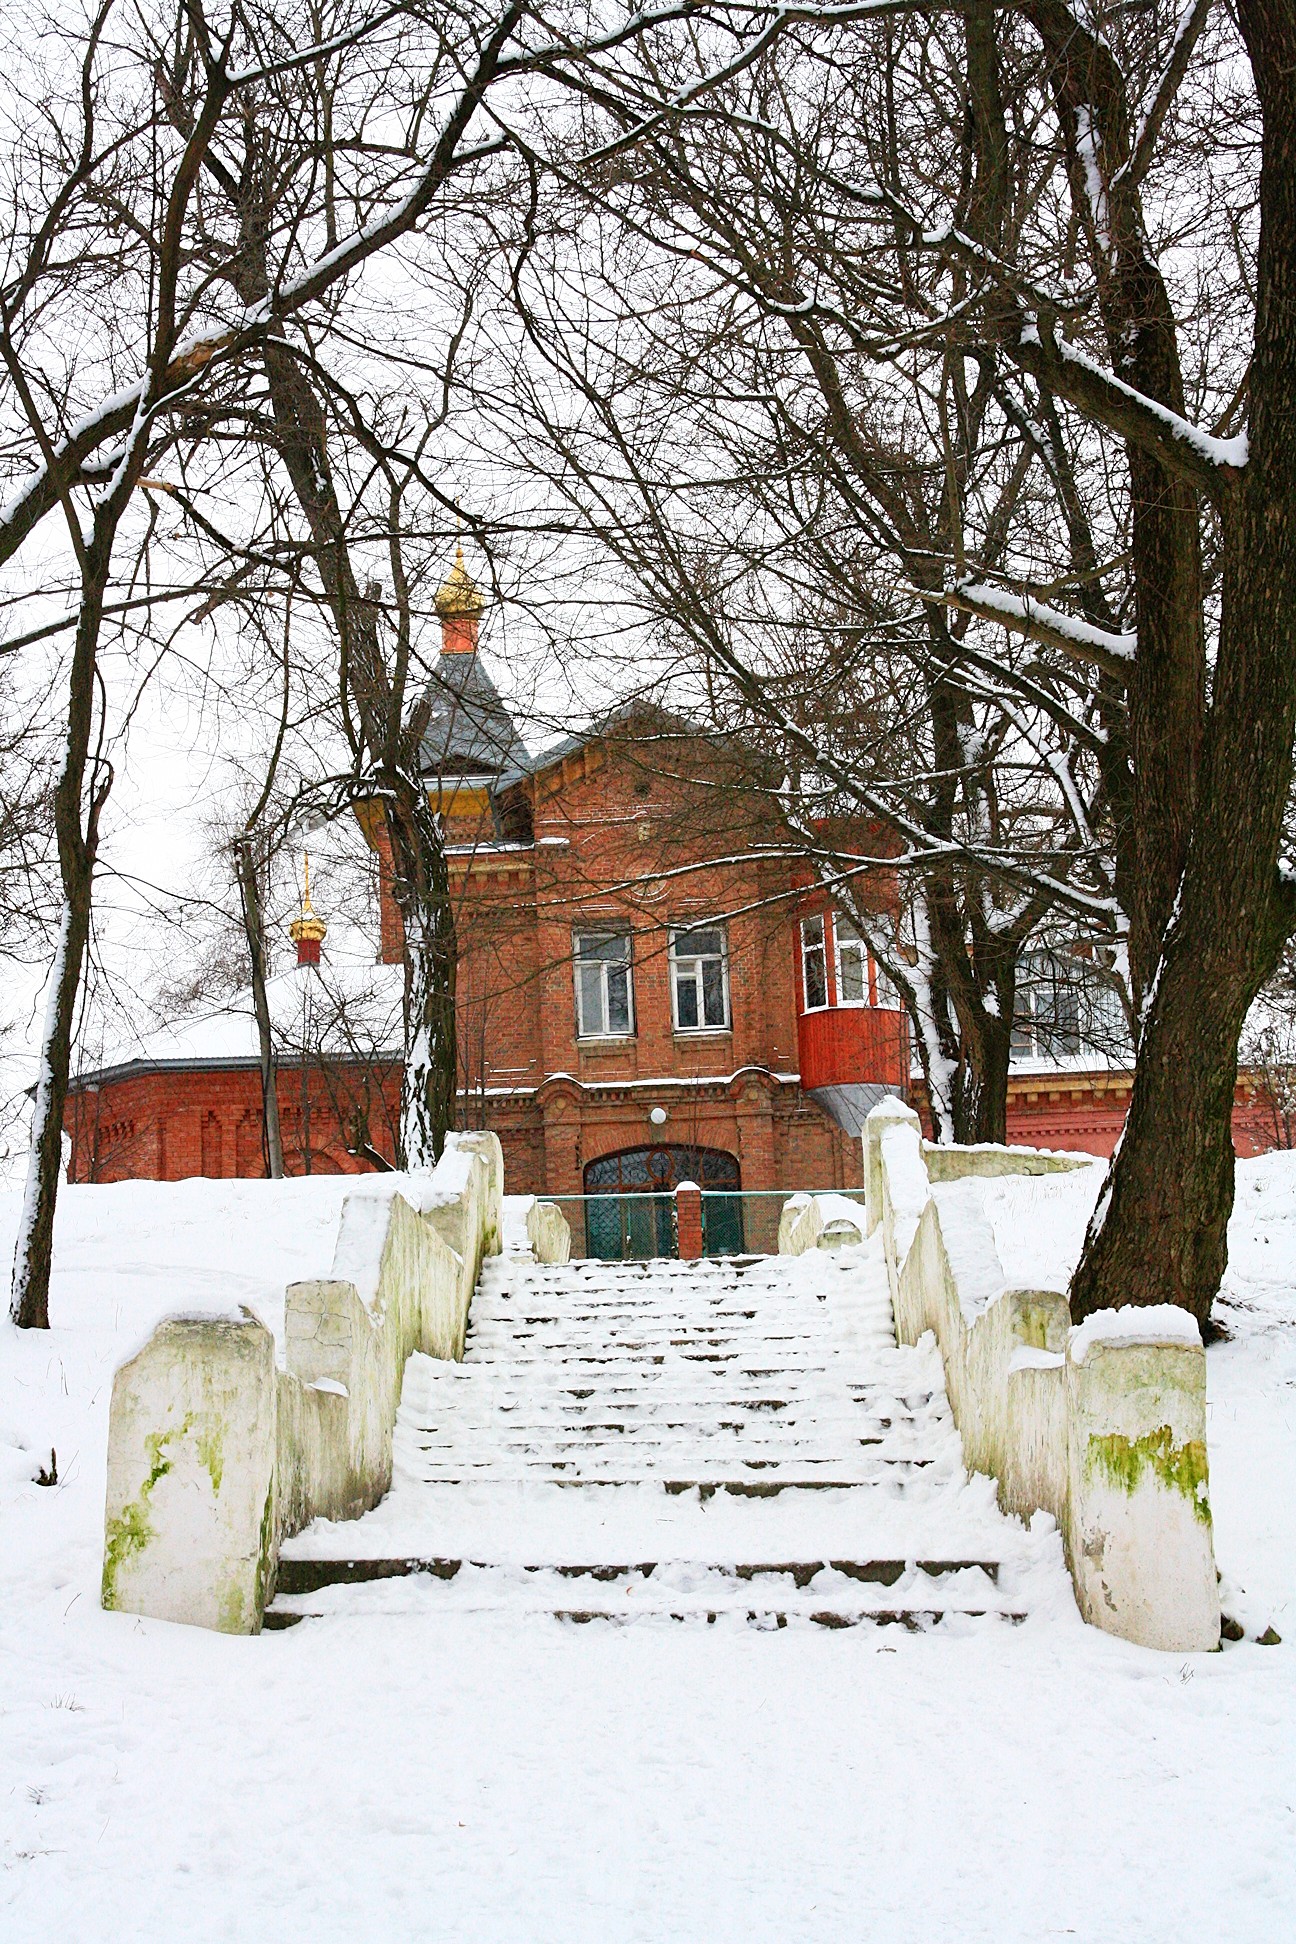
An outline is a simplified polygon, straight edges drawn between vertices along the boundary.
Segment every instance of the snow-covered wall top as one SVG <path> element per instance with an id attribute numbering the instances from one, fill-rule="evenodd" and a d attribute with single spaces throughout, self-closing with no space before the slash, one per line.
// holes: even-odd
<path id="1" fill-rule="evenodd" d="M 1213 1649 L 1219 1644 L 1220 1612 L 1208 1493 L 1205 1360 L 1197 1324 L 1186 1312 L 1153 1308 L 1116 1310 L 1072 1329 L 1065 1295 L 1104 1173 L 1101 1163 L 1001 1148 L 930 1148 L 921 1143 L 917 1116 L 888 1102 L 864 1130 L 870 1223 L 881 1232 L 898 1335 L 906 1343 L 933 1331 L 941 1350 L 950 1399 L 969 1468 L 993 1474 L 1004 1509 L 1026 1516 L 1048 1511 L 1061 1526 L 1081 1612 L 1091 1623 L 1141 1644 L 1180 1651 Z"/>

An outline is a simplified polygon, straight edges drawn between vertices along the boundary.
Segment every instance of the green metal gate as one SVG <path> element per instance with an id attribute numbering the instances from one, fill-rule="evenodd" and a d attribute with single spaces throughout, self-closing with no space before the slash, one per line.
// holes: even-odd
<path id="1" fill-rule="evenodd" d="M 584 1170 L 586 1253 L 605 1260 L 644 1259 L 677 1254 L 674 1189 L 682 1182 L 693 1181 L 703 1190 L 703 1250 L 708 1255 L 743 1253 L 744 1241 L 739 1162 L 726 1151 L 682 1145 L 664 1144 L 625 1150 L 589 1163 Z"/>

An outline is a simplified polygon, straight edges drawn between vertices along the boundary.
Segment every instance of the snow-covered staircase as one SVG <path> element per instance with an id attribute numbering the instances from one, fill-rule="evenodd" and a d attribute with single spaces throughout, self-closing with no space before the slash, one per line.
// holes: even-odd
<path id="1" fill-rule="evenodd" d="M 1019 1620 L 1042 1544 L 997 1513 L 989 1480 L 967 1480 L 934 1347 L 898 1348 L 878 1245 L 801 1256 L 543 1266 L 516 1254 L 488 1260 L 475 1298 L 463 1364 L 411 1358 L 397 1422 L 394 1489 L 376 1510 L 352 1525 L 317 1524 L 285 1547 L 268 1627 L 319 1614 L 531 1610 L 575 1621 L 656 1618 L 834 1626 L 896 1621 L 913 1628 Z"/>

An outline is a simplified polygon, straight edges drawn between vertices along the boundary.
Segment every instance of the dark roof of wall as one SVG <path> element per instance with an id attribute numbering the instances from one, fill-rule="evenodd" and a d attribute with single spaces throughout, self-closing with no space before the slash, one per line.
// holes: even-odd
<path id="1" fill-rule="evenodd" d="M 537 775 L 561 763 L 564 758 L 600 741 L 622 740 L 628 743 L 633 741 L 636 728 L 647 735 L 705 738 L 705 731 L 684 717 L 667 711 L 654 704 L 637 699 L 620 705 L 596 718 L 583 728 L 546 746 L 534 756 L 526 756 L 499 778 L 501 788 L 517 784 L 530 775 Z"/>
<path id="2" fill-rule="evenodd" d="M 420 747 L 422 768 L 426 774 L 499 778 L 504 772 L 527 771 L 531 762 L 507 709 L 478 654 L 442 655 L 422 701 L 428 716 Z"/>

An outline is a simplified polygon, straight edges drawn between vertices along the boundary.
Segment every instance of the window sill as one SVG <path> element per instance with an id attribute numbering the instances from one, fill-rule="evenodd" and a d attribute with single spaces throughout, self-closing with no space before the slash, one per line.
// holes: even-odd
<path id="1" fill-rule="evenodd" d="M 723 1027 L 713 1026 L 690 1028 L 673 1027 L 673 1037 L 677 1040 L 685 1040 L 690 1041 L 705 1038 L 732 1038 L 732 1025 Z"/>
<path id="2" fill-rule="evenodd" d="M 636 1035 L 577 1036 L 577 1049 L 582 1053 L 590 1053 L 623 1051 L 636 1046 Z"/>

